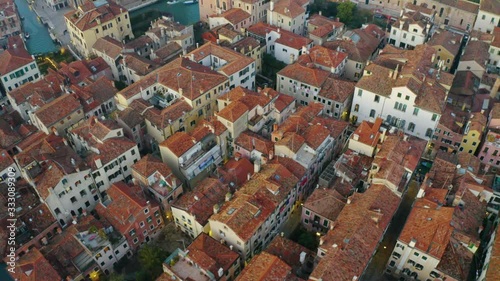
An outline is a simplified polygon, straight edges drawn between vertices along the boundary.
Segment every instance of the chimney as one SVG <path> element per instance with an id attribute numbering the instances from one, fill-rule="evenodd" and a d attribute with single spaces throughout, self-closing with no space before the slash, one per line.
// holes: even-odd
<path id="1" fill-rule="evenodd" d="M 347 203 L 348 205 L 351 204 L 352 200 L 351 197 L 353 196 L 351 196 L 347 198 Z"/>
<path id="2" fill-rule="evenodd" d="M 12 46 L 14 50 L 15 49 L 17 48 L 17 44 L 13 44 Z"/>
<path id="3" fill-rule="evenodd" d="M 183 56 L 186 56 L 187 54 L 187 50 L 185 49 L 182 50 Z"/>
<path id="4" fill-rule="evenodd" d="M 274 123 L 276 124 L 273 124 L 273 131 L 277 131 L 278 129 L 278 124 Z"/>
<path id="5" fill-rule="evenodd" d="M 322 11 L 320 9 L 319 14 L 321 17 L 322 15 Z"/>
<path id="6" fill-rule="evenodd" d="M 434 63 L 436 58 L 436 54 L 434 54 L 436 53 L 432 54 L 431 62 Z"/>
<path id="7" fill-rule="evenodd" d="M 271 0 L 270 5 L 270 11 L 274 11 L 274 0 Z M 272 24 L 271 22 L 270 24 Z"/>
<path id="8" fill-rule="evenodd" d="M 196 48 L 199 48 L 199 43 L 196 43 Z"/>
<path id="9" fill-rule="evenodd" d="M 216 41 L 217 45 L 220 45 L 220 39 L 217 39 Z"/>
<path id="10" fill-rule="evenodd" d="M 293 64 L 295 60 L 295 55 L 294 54 L 290 54 L 290 64 Z"/>
<path id="11" fill-rule="evenodd" d="M 388 77 L 391 78 L 393 77 L 394 71 L 390 70 L 389 73 Z"/>
<path id="12" fill-rule="evenodd" d="M 216 203 L 213 207 L 213 213 L 216 214 L 219 212 L 220 208 L 221 207 L 217 204 Z"/>
<path id="13" fill-rule="evenodd" d="M 259 160 L 255 160 L 254 163 L 254 173 L 259 173 L 261 168 L 261 164 Z"/>
<path id="14" fill-rule="evenodd" d="M 226 193 L 225 197 L 225 201 L 228 202 L 232 199 L 232 195 L 229 191 L 228 193 Z"/>
<path id="15" fill-rule="evenodd" d="M 54 135 L 59 136 L 59 134 L 56 128 L 54 127 L 52 127 L 51 130 Z"/>
<path id="16" fill-rule="evenodd" d="M 183 90 L 184 89 L 180 88 L 179 87 L 178 92 L 180 95 L 181 97 L 183 94 Z"/>
<path id="17" fill-rule="evenodd" d="M 194 54 L 190 54 L 190 60 L 194 62 L 195 62 Z"/>
<path id="18" fill-rule="evenodd" d="M 236 156 L 234 157 L 235 161 L 239 161 L 240 157 L 241 157 L 241 153 L 237 152 L 234 154 Z"/>
<path id="19" fill-rule="evenodd" d="M 251 173 L 248 173 L 247 176 L 247 180 L 248 182 L 251 178 Z"/>
<path id="20" fill-rule="evenodd" d="M 398 64 L 395 69 L 394 72 L 394 74 L 393 79 L 397 79 L 399 72 L 399 64 Z"/>

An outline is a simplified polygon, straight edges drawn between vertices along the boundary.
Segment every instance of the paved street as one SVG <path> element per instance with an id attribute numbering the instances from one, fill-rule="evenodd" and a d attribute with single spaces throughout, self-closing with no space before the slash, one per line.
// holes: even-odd
<path id="1" fill-rule="evenodd" d="M 299 203 L 298 205 L 290 216 L 288 220 L 284 223 L 280 230 L 280 233 L 283 232 L 284 236 L 288 238 L 297 227 L 300 223 L 301 219 L 302 207 Z"/>
<path id="2" fill-rule="evenodd" d="M 44 0 L 34 0 L 34 4 L 32 6 L 35 11 L 40 18 L 49 25 L 49 32 L 55 36 L 63 46 L 69 45 L 70 39 L 68 32 L 63 32 L 66 30 L 66 26 L 64 18 L 64 14 L 65 14 L 73 9 L 70 7 L 66 7 L 57 11 L 55 11 L 47 6 Z"/>
<path id="3" fill-rule="evenodd" d="M 360 280 L 365 281 L 372 281 L 393 280 L 384 276 L 385 267 L 394 248 L 398 237 L 403 228 L 407 218 L 411 210 L 414 201 L 419 189 L 419 184 L 415 181 L 411 180 L 407 191 L 404 195 L 402 201 L 391 222 L 382 241 L 376 251 L 376 253 L 368 265 Z"/>

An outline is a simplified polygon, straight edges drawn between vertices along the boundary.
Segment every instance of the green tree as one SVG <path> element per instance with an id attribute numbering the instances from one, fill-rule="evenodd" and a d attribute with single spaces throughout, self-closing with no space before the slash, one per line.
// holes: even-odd
<path id="1" fill-rule="evenodd" d="M 340 20 L 342 22 L 346 24 L 347 25 L 348 24 L 352 21 L 354 13 L 356 6 L 354 3 L 350 2 L 341 2 L 337 7 L 337 16 Z"/>
<path id="2" fill-rule="evenodd" d="M 143 269 L 147 271 L 155 278 L 161 274 L 162 270 L 162 262 L 166 257 L 166 253 L 159 247 L 153 247 L 149 245 L 146 245 L 140 249 L 138 255 L 138 259 Z"/>
<path id="3" fill-rule="evenodd" d="M 115 273 L 113 273 L 109 276 L 108 281 L 124 281 L 125 279 L 123 275 Z"/>
<path id="4" fill-rule="evenodd" d="M 316 250 L 318 245 L 316 237 L 315 238 L 314 234 L 307 232 L 302 232 L 298 238 L 298 243 L 303 246 L 313 251 L 315 251 Z"/>
<path id="5" fill-rule="evenodd" d="M 135 276 L 135 280 L 138 281 L 150 281 L 156 279 L 151 276 L 150 272 L 147 271 L 143 269 L 137 272 L 136 272 Z"/>

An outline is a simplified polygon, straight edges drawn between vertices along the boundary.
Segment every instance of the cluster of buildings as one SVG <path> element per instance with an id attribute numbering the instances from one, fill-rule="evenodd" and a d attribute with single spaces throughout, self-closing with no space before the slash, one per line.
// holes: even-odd
<path id="1" fill-rule="evenodd" d="M 152 21 L 146 34 L 134 38 L 125 2 L 50 2 L 54 10 L 69 5 L 76 8 L 64 16 L 73 47 L 84 59 L 61 65 L 43 75 L 21 39 L 13 30 L 0 57 L 0 78 L 8 102 L 0 111 L 0 202 L 8 202 L 7 179 L 13 169 L 16 179 L 16 270 L 11 276 L 17 280 L 31 280 L 43 277 L 52 280 L 99 280 L 99 275 L 109 275 L 120 261 L 135 254 L 142 245 L 156 239 L 166 223 L 170 222 L 194 241 L 185 247 L 174 251 L 163 262 L 163 274 L 156 280 L 363 280 L 384 236 L 394 221 L 402 221 L 402 230 L 390 252 L 384 272 L 402 280 L 470 280 L 494 280 L 498 250 L 496 235 L 500 205 L 500 111 L 499 94 L 500 36 L 498 0 L 482 0 L 479 4 L 461 0 L 390 1 L 368 4 L 399 11 L 389 31 L 370 23 L 349 31 L 339 19 L 307 14 L 309 0 L 250 1 L 203 1 L 199 3 L 201 20 L 211 28 L 196 43 L 193 26 L 184 26 L 165 16 Z M 285 231 L 294 220 L 317 239 L 318 247 L 311 250 L 285 237 Z M 262 77 L 266 56 L 286 64 L 274 77 Z M 411 203 L 405 196 L 410 188 L 417 194 L 406 221 L 395 213 L 401 205 Z M 7 227 L 0 228 L 0 253 L 7 251 Z M 6 227 L 8 216 L 6 204 L 0 204 L 0 224 Z M 116 81 L 127 84 L 118 91 Z M 6 1 L 5 16 L 12 9 Z"/>

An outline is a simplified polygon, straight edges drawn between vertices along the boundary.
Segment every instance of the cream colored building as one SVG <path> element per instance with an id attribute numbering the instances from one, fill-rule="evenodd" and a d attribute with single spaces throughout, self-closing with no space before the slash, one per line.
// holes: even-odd
<path id="1" fill-rule="evenodd" d="M 310 2 L 307 0 L 273 0 L 270 2 L 270 6 L 267 13 L 267 23 L 271 25 L 276 26 L 280 28 L 303 36 L 306 30 L 305 27 L 306 14 L 307 6 Z"/>
<path id="2" fill-rule="evenodd" d="M 110 2 L 100 6 L 96 6 L 93 2 L 87 2 L 76 9 L 64 15 L 68 33 L 70 34 L 71 43 L 79 54 L 85 57 L 89 57 L 92 53 L 92 48 L 97 39 L 107 36 L 109 36 L 119 41 L 128 40 L 134 38 L 132 31 L 128 10 L 114 2 Z"/>
<path id="3" fill-rule="evenodd" d="M 474 29 L 479 31 L 488 33 L 492 33 L 495 27 L 500 26 L 500 1 L 494 0 L 481 0 L 478 15 L 476 21 L 474 25 Z"/>

